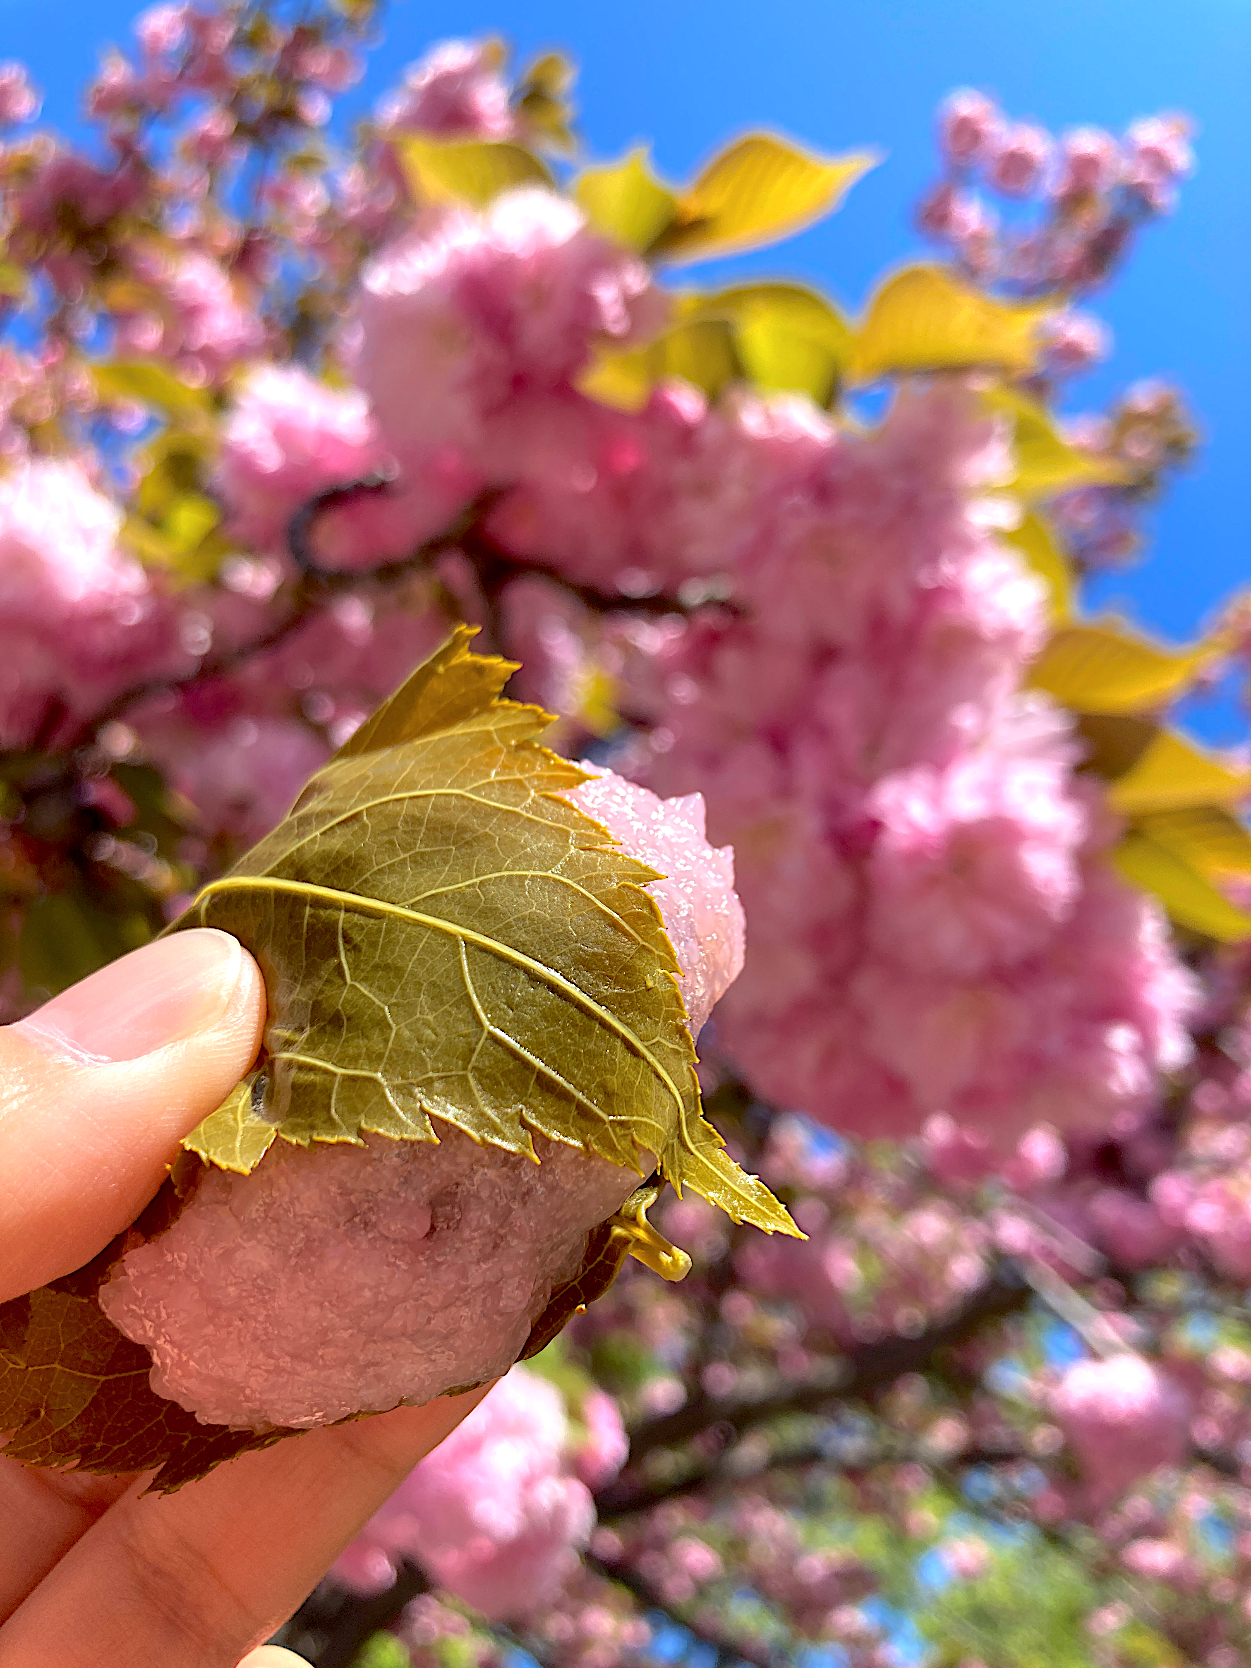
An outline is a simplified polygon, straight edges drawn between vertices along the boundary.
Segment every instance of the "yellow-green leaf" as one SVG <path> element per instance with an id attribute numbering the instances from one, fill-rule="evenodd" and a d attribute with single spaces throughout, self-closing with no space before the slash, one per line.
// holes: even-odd
<path id="1" fill-rule="evenodd" d="M 5 260 L 0 260 L 0 296 L 15 300 L 21 300 L 26 294 L 29 283 L 29 275 L 19 264 Z"/>
<path id="2" fill-rule="evenodd" d="M 713 398 L 731 381 L 741 373 L 741 365 L 737 356 L 732 328 L 725 321 L 709 319 L 692 321 L 669 332 L 647 350 L 653 381 L 674 377 L 688 381 Z"/>
<path id="3" fill-rule="evenodd" d="M 522 146 L 509 142 L 444 140 L 411 136 L 394 141 L 412 195 L 419 201 L 460 200 L 482 208 L 505 190 L 528 185 L 554 186 L 553 176 L 543 162 Z"/>
<path id="4" fill-rule="evenodd" d="M 159 524 L 137 516 L 128 517 L 121 534 L 126 542 L 147 565 L 167 568 L 176 581 L 183 584 L 201 583 L 212 579 L 232 545 L 220 534 L 221 512 L 217 502 L 201 494 L 188 492 L 175 497 Z"/>
<path id="5" fill-rule="evenodd" d="M 1049 598 L 1049 612 L 1053 622 L 1066 620 L 1072 612 L 1074 585 L 1071 564 L 1045 519 L 1037 513 L 1026 514 L 1019 527 L 1003 534 L 1005 540 L 1019 550 L 1032 571 L 1047 584 Z"/>
<path id="6" fill-rule="evenodd" d="M 593 228 L 627 247 L 643 252 L 647 250 L 678 215 L 678 199 L 654 174 L 649 163 L 647 149 L 639 147 L 629 153 L 622 161 L 585 170 L 574 182 L 573 195 Z"/>
<path id="7" fill-rule="evenodd" d="M 679 202 L 680 218 L 659 236 L 651 252 L 668 261 L 687 262 L 735 253 L 765 245 L 790 235 L 836 208 L 849 187 L 876 163 L 876 157 L 864 153 L 828 158 L 807 151 L 770 132 L 744 135 L 708 163 Z"/>
<path id="8" fill-rule="evenodd" d="M 146 518 L 156 524 L 162 523 L 171 510 L 177 498 L 186 493 L 199 493 L 212 459 L 212 443 L 206 435 L 171 429 L 156 437 L 144 451 L 141 462 L 143 469 L 135 495 L 136 509 Z"/>
<path id="9" fill-rule="evenodd" d="M 1135 816 L 1150 812 L 1180 810 L 1204 806 L 1227 806 L 1239 803 L 1251 795 L 1251 772 L 1232 769 L 1213 754 L 1200 748 L 1175 732 L 1160 729 L 1132 767 L 1109 787 L 1110 802 L 1124 815 Z"/>
<path id="10" fill-rule="evenodd" d="M 575 151 L 576 143 L 572 129 L 573 106 L 569 95 L 576 75 L 574 65 L 562 53 L 548 52 L 535 59 L 520 77 L 514 100 L 514 107 L 527 130 L 540 136 L 548 147 L 562 154 Z"/>
<path id="11" fill-rule="evenodd" d="M 237 1086 L 221 1107 L 204 1119 L 183 1141 L 183 1146 L 207 1163 L 215 1163 L 221 1168 L 245 1175 L 253 1170 L 278 1135 L 275 1126 L 258 1115 L 253 1107 L 253 1088 L 257 1080 L 255 1072 Z"/>
<path id="12" fill-rule="evenodd" d="M 764 393 L 795 392 L 806 394 L 819 406 L 826 406 L 838 385 L 840 365 L 838 359 L 819 343 L 768 318 L 757 318 L 740 324 L 736 334 L 738 354 L 749 380 Z"/>
<path id="13" fill-rule="evenodd" d="M 738 324 L 763 319 L 768 319 L 811 338 L 825 347 L 842 361 L 849 359 L 855 344 L 855 333 L 844 315 L 823 295 L 802 285 L 778 281 L 762 281 L 733 286 L 711 293 L 687 292 L 678 294 L 677 304 L 682 317 L 723 318 Z"/>
<path id="14" fill-rule="evenodd" d="M 1239 942 L 1251 936 L 1251 916 L 1232 903 L 1217 887 L 1185 858 L 1142 831 L 1132 830 L 1113 851 L 1113 862 L 1130 882 L 1156 895 L 1177 924 L 1222 942 Z"/>
<path id="15" fill-rule="evenodd" d="M 1123 483 L 1129 476 L 1124 465 L 1113 459 L 1101 458 L 1082 451 L 1063 438 L 1045 407 L 1013 389 L 1000 387 L 984 395 L 992 409 L 1010 418 L 1014 427 L 1013 450 L 1017 469 L 1011 485 L 1027 501 L 1042 500 L 1083 485 Z"/>
<path id="16" fill-rule="evenodd" d="M 766 282 L 737 286 L 709 295 L 679 297 L 679 307 L 684 317 L 723 318 L 734 324 L 737 351 L 746 375 L 763 392 L 798 391 L 810 395 L 819 406 L 827 404 L 851 355 L 855 337 L 848 322 L 826 298 L 803 286 L 779 282 Z"/>
<path id="17" fill-rule="evenodd" d="M 1055 302 L 1012 304 L 998 301 L 934 265 L 916 265 L 895 273 L 885 281 L 871 300 L 860 329 L 849 373 L 858 380 L 867 381 L 888 373 L 961 368 L 993 368 L 1018 376 L 1032 370 L 1040 355 L 1039 325 L 1055 308 Z"/>
<path id="18" fill-rule="evenodd" d="M 1031 683 L 1077 711 L 1099 713 L 1128 713 L 1148 711 L 1176 698 L 1215 656 L 1210 645 L 1180 651 L 1170 650 L 1113 625 L 1076 624 L 1058 629 L 1031 669 Z"/>
<path id="19" fill-rule="evenodd" d="M 165 518 L 163 530 L 176 551 L 181 554 L 187 554 L 199 548 L 206 537 L 221 521 L 221 512 L 217 502 L 203 494 L 187 491 L 174 500 Z"/>
<path id="20" fill-rule="evenodd" d="M 1251 832 L 1226 809 L 1215 805 L 1159 812 L 1142 816 L 1137 822 L 1138 829 L 1209 878 L 1251 875 Z"/>
<path id="21" fill-rule="evenodd" d="M 710 398 L 715 398 L 729 382 L 742 375 L 743 366 L 737 351 L 733 327 L 726 320 L 695 318 L 680 324 L 645 348 L 620 352 L 607 351 L 597 355 L 576 381 L 581 392 L 619 409 L 634 411 L 645 405 L 651 389 L 661 380 L 678 377 L 700 388 Z"/>
<path id="22" fill-rule="evenodd" d="M 677 963 L 653 899 L 642 888 L 654 875 L 559 794 L 586 779 L 582 771 L 537 744 L 548 715 L 499 697 L 514 664 L 471 654 L 462 626 L 312 779 L 287 819 L 222 878 L 208 884 L 174 928 L 208 925 L 230 932 L 254 953 L 266 974 L 270 1002 L 259 1113 L 287 1142 L 360 1141 L 367 1132 L 402 1140 L 435 1140 L 434 1118 L 507 1151 L 533 1154 L 532 1133 L 579 1145 L 627 1168 L 655 1162 L 677 1189 L 687 1184 L 738 1220 L 793 1233 L 793 1223 L 760 1182 L 739 1170 L 702 1114 L 691 1043 L 676 982 Z M 225 1131 L 227 1155 L 237 1163 L 237 1107 Z M 201 1128 L 202 1155 L 217 1163 L 217 1149 Z"/>
<path id="23" fill-rule="evenodd" d="M 621 411 L 636 412 L 646 405 L 653 383 L 649 357 L 645 349 L 621 351 L 600 350 L 574 381 L 581 394 Z"/>
<path id="24" fill-rule="evenodd" d="M 193 422 L 210 417 L 213 406 L 212 394 L 206 389 L 192 387 L 178 378 L 167 363 L 160 361 L 137 360 L 104 362 L 93 366 L 93 374 L 99 396 L 106 401 L 133 400 L 184 422 Z"/>

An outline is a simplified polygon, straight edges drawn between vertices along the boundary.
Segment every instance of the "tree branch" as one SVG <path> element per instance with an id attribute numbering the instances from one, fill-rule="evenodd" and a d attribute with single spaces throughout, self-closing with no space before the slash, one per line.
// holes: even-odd
<path id="1" fill-rule="evenodd" d="M 417 1597 L 434 1589 L 423 1571 L 415 1563 L 404 1561 L 392 1586 L 367 1598 L 325 1582 L 318 1586 L 287 1624 L 270 1640 L 308 1658 L 318 1668 L 348 1668 L 371 1635 L 394 1626 L 404 1608 Z"/>
<path id="2" fill-rule="evenodd" d="M 754 1668 L 788 1668 L 790 1657 L 767 1646 L 755 1646 L 736 1638 L 726 1630 L 712 1627 L 676 1614 L 648 1581 L 626 1562 L 609 1562 L 588 1551 L 584 1555 L 584 1562 L 589 1569 L 624 1587 L 650 1609 L 661 1611 L 700 1642 L 715 1649 L 717 1668 L 740 1661 L 752 1664 Z"/>
<path id="3" fill-rule="evenodd" d="M 629 1471 L 657 1449 L 677 1447 L 713 1428 L 722 1436 L 721 1454 L 750 1429 L 788 1414 L 823 1412 L 832 1402 L 865 1399 L 907 1373 L 923 1370 L 935 1354 L 965 1341 L 988 1323 L 1021 1311 L 1031 1299 L 1031 1290 L 1007 1264 L 953 1314 L 914 1338 L 894 1336 L 851 1352 L 828 1363 L 825 1371 L 798 1382 L 782 1385 L 764 1396 L 714 1399 L 700 1389 L 682 1408 L 645 1423 L 632 1434 L 630 1459 L 626 1477 L 602 1489 L 596 1497 L 597 1509 L 603 1519 L 635 1513 L 670 1495 L 701 1484 L 720 1458 L 694 1460 L 680 1482 L 674 1474 L 651 1482 L 630 1482 Z"/>

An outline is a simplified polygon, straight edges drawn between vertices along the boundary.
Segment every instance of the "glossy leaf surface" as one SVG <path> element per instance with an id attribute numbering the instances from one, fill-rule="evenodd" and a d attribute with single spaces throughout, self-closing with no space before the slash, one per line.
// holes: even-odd
<path id="1" fill-rule="evenodd" d="M 937 267 L 920 265 L 901 270 L 886 280 L 872 298 L 860 331 L 849 374 L 865 382 L 887 373 L 966 368 L 992 368 L 1019 375 L 1030 371 L 1040 356 L 1039 324 L 1054 308 L 1054 303 L 1010 304 L 996 300 Z"/>
<path id="2" fill-rule="evenodd" d="M 686 262 L 735 253 L 765 245 L 791 234 L 836 208 L 844 194 L 875 162 L 873 155 L 861 154 L 829 158 L 814 154 L 777 135 L 762 132 L 745 135 L 709 161 L 680 201 L 680 218 L 655 241 L 650 252 L 670 262 Z"/>

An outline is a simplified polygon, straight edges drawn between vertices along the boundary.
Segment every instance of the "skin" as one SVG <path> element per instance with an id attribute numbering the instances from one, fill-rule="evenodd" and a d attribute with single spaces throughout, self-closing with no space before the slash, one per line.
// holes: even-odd
<path id="1" fill-rule="evenodd" d="M 479 1392 L 308 1434 L 264 1452 L 244 1455 L 170 1496 L 143 1497 L 146 1478 L 104 1478 L 27 1468 L 0 1456 L 0 1668 L 113 1668 L 133 1661 L 164 1668 L 290 1668 L 302 1659 L 260 1643 L 296 1608 L 335 1557 L 419 1459 L 439 1443 L 486 1393 Z M 160 1185 L 182 1137 L 222 1101 L 256 1056 L 263 1019 L 264 987 L 253 959 L 223 933 L 196 930 L 145 947 L 63 993 L 21 1024 L 0 1028 L 0 1302 L 82 1265 L 129 1223 Z"/>

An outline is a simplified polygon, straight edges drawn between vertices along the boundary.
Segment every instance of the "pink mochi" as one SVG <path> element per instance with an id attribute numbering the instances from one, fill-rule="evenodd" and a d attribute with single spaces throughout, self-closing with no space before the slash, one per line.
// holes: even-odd
<path id="1" fill-rule="evenodd" d="M 370 1137 L 360 1146 L 328 1142 L 306 1150 L 278 1141 L 249 1177 L 206 1169 L 192 1198 L 167 1232 L 128 1251 L 99 1295 L 103 1311 L 123 1333 L 152 1352 L 152 1388 L 207 1423 L 254 1429 L 319 1426 L 361 1412 L 422 1403 L 457 1386 L 495 1378 L 511 1367 L 553 1291 L 580 1268 L 589 1232 L 617 1208 L 638 1183 L 638 1175 L 578 1148 L 536 1138 L 539 1163 L 474 1141 L 451 1126 L 441 1126 L 438 1145 Z M 581 808 L 610 829 L 626 849 L 667 876 L 650 884 L 678 956 L 683 994 L 693 1035 L 743 964 L 743 913 L 733 886 L 733 853 L 708 846 L 700 796 L 668 801 L 606 772 L 570 795 Z"/>

